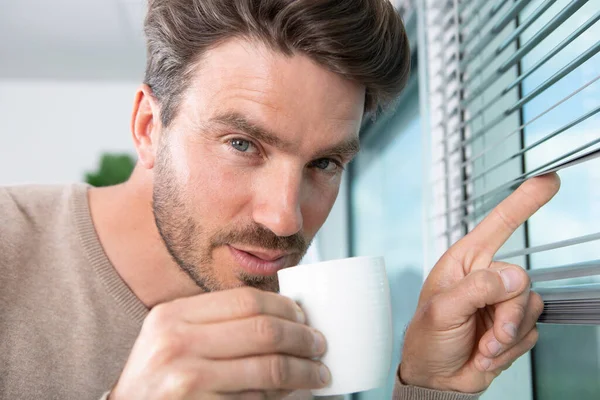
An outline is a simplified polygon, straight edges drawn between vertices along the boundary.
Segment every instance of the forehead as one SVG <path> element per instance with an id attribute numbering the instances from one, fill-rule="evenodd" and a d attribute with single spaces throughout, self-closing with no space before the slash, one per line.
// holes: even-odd
<path id="1" fill-rule="evenodd" d="M 195 68 L 190 86 L 184 96 L 180 111 L 198 122 L 205 121 L 223 111 L 234 111 L 266 124 L 276 131 L 290 136 L 315 132 L 339 139 L 345 135 L 357 135 L 363 117 L 365 92 L 364 86 L 348 80 L 313 62 L 309 57 L 299 54 L 288 56 L 268 48 L 258 42 L 234 39 L 226 42 L 207 52 Z"/>

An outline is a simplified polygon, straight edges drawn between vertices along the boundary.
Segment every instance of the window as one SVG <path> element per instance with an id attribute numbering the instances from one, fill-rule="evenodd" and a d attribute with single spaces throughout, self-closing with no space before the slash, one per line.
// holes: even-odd
<path id="1" fill-rule="evenodd" d="M 525 161 L 527 171 L 561 155 L 600 138 L 600 79 L 600 54 L 595 54 L 524 107 L 523 114 L 525 124 L 578 88 L 584 89 L 524 129 L 525 146 L 531 146 L 581 116 L 590 115 L 587 119 L 526 153 Z M 540 339 L 533 353 L 534 379 L 536 398 L 547 400 L 570 398 L 584 400 L 600 398 L 600 328 L 592 326 L 556 325 L 540 324 Z M 528 227 L 529 246 L 537 246 L 600 232 L 600 158 L 568 169 L 561 173 L 562 189 L 550 204 L 530 219 Z M 524 96 L 588 51 L 598 45 L 600 34 L 600 23 L 594 23 L 554 57 L 525 79 L 522 86 Z M 522 70 L 531 69 L 558 43 L 563 41 L 600 11 L 599 3 L 589 1 L 578 10 L 522 60 Z M 553 267 L 600 259 L 600 243 L 593 241 L 530 255 L 529 266 L 533 269 Z M 559 0 L 523 34 L 523 41 L 527 40 L 567 6 L 569 1 Z M 541 283 L 536 286 L 559 286 L 600 282 L 598 275 Z M 521 14 L 525 19 L 541 4 L 542 0 L 532 2 Z"/>
<path id="2" fill-rule="evenodd" d="M 423 31 L 419 43 L 425 65 L 420 74 L 420 84 L 426 86 L 427 98 L 422 109 L 422 123 L 430 133 L 432 158 L 430 170 L 432 187 L 426 193 L 429 217 L 425 236 L 435 258 L 451 244 L 467 233 L 500 201 L 528 177 L 560 168 L 562 191 L 512 237 L 502 250 L 498 258 L 530 268 L 532 277 L 565 278 L 560 280 L 535 280 L 534 289 L 564 301 L 567 291 L 586 289 L 586 296 L 600 297 L 600 269 L 600 152 L 600 2 L 580 0 L 427 0 L 419 5 Z M 598 316 L 589 297 L 559 315 L 556 304 L 547 307 L 544 320 L 555 324 L 540 324 L 540 341 L 530 358 L 524 356 L 494 383 L 483 399 L 594 399 L 600 397 L 600 332 Z M 566 168 L 561 164 L 584 156 L 586 161 Z"/>
<path id="3" fill-rule="evenodd" d="M 415 76 L 410 82 L 394 112 L 382 117 L 364 131 L 362 137 L 361 152 L 354 161 L 351 170 L 351 250 L 353 256 L 374 255 L 384 255 L 391 289 L 393 313 L 394 343 L 394 358 L 387 385 L 383 388 L 358 394 L 357 398 L 363 400 L 371 399 L 378 400 L 391 398 L 397 365 L 401 355 L 401 342 L 405 328 L 416 309 L 419 294 L 423 279 L 422 217 L 423 213 L 422 199 L 423 181 L 421 172 L 422 158 L 422 148 L 419 109 L 418 84 Z"/>

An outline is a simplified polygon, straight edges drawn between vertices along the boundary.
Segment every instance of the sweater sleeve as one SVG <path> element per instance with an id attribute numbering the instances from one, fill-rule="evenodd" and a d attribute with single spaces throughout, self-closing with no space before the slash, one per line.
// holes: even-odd
<path id="1" fill-rule="evenodd" d="M 477 400 L 483 392 L 473 394 L 447 391 L 442 391 L 414 386 L 408 386 L 403 384 L 400 380 L 398 374 L 397 374 L 392 400 Z"/>
<path id="2" fill-rule="evenodd" d="M 472 394 L 461 393 L 457 392 L 441 391 L 413 386 L 407 386 L 402 383 L 397 376 L 394 390 L 392 400 L 477 400 L 482 393 Z M 108 400 L 110 392 L 106 392 L 99 400 Z"/>

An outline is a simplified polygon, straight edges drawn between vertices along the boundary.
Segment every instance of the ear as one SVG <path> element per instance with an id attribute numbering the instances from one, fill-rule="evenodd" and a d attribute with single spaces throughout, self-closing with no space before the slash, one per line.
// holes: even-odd
<path id="1" fill-rule="evenodd" d="M 144 84 L 140 86 L 135 97 L 131 121 L 131 129 L 134 143 L 138 156 L 139 163 L 145 168 L 150 169 L 154 167 L 159 144 L 161 127 L 160 118 L 160 107 L 149 86 Z"/>

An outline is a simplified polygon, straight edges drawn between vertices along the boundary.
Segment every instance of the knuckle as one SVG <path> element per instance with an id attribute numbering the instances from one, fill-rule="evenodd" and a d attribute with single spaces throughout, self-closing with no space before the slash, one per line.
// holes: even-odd
<path id="1" fill-rule="evenodd" d="M 153 330 L 157 329 L 161 329 L 170 323 L 173 313 L 170 308 L 168 304 L 159 304 L 152 309 L 146 318 L 143 325 Z"/>
<path id="2" fill-rule="evenodd" d="M 517 325 L 519 325 L 521 321 L 525 318 L 526 312 L 524 304 L 516 303 L 513 307 L 512 313 L 511 317 L 513 318 Z"/>
<path id="3" fill-rule="evenodd" d="M 503 222 L 508 229 L 512 231 L 516 230 L 519 226 L 519 225 L 518 221 L 513 218 L 509 215 L 505 213 L 500 209 L 497 206 L 492 212 Z"/>
<path id="4" fill-rule="evenodd" d="M 468 264 L 465 265 L 471 265 L 471 268 L 475 267 L 482 268 L 487 268 L 492 262 L 493 258 L 493 252 L 484 245 L 486 244 L 476 244 L 471 247 L 467 253 L 468 260 Z M 476 271 L 480 269 L 476 269 Z"/>
<path id="5" fill-rule="evenodd" d="M 284 356 L 277 355 L 269 358 L 269 364 L 268 369 L 271 382 L 276 388 L 283 387 L 289 383 L 291 377 L 290 370 L 290 364 L 288 358 Z"/>
<path id="6" fill-rule="evenodd" d="M 424 320 L 427 325 L 434 325 L 438 321 L 443 318 L 445 314 L 444 305 L 444 301 L 438 295 L 433 297 L 423 306 L 422 315 Z"/>
<path id="7" fill-rule="evenodd" d="M 537 342 L 539 338 L 539 332 L 537 328 L 534 328 L 529 335 L 530 347 L 533 347 Z"/>
<path id="8" fill-rule="evenodd" d="M 498 277 L 492 276 L 494 272 L 487 270 L 478 270 L 473 273 L 473 277 L 471 285 L 471 293 L 475 299 L 477 299 L 478 306 L 482 307 L 485 306 L 485 300 L 490 294 L 494 292 L 494 283 Z"/>
<path id="9" fill-rule="evenodd" d="M 262 313 L 263 309 L 260 299 L 260 294 L 258 290 L 253 288 L 248 287 L 238 290 L 235 299 L 234 299 L 237 310 L 240 314 L 248 316 L 257 315 Z"/>
<path id="10" fill-rule="evenodd" d="M 302 325 L 301 341 L 301 345 L 302 345 L 304 349 L 306 349 L 308 353 L 312 353 L 314 348 L 315 348 L 316 343 L 315 342 L 315 334 L 310 328 L 303 326 Z"/>
<path id="11" fill-rule="evenodd" d="M 532 310 L 534 317 L 536 321 L 542 313 L 544 309 L 544 303 L 542 298 L 538 293 L 532 292 L 530 301 Z"/>
<path id="12" fill-rule="evenodd" d="M 514 362 L 509 362 L 499 367 L 497 370 L 498 375 L 501 373 L 499 372 L 503 372 L 507 370 L 512 367 L 512 366 Z"/>
<path id="13" fill-rule="evenodd" d="M 265 316 L 254 318 L 254 330 L 259 341 L 270 348 L 277 348 L 282 342 L 284 338 L 283 328 L 280 322 L 274 318 Z"/>
<path id="14" fill-rule="evenodd" d="M 195 390 L 197 386 L 197 375 L 186 369 L 178 369 L 170 372 L 166 377 L 164 392 L 170 398 L 185 398 Z"/>
<path id="15" fill-rule="evenodd" d="M 156 365 L 165 365 L 170 363 L 185 353 L 185 349 L 186 343 L 181 334 L 173 330 L 156 336 L 153 341 L 150 352 L 150 360 Z"/>

